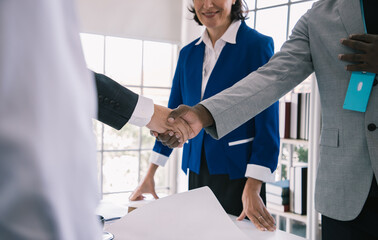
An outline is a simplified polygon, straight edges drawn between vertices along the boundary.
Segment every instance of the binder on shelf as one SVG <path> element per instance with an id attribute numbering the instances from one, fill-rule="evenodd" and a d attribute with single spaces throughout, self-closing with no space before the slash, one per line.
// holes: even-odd
<path id="1" fill-rule="evenodd" d="M 268 193 L 266 193 L 266 202 L 268 202 L 280 205 L 288 205 L 289 203 L 289 196 L 280 196 Z"/>
<path id="2" fill-rule="evenodd" d="M 290 168 L 288 173 L 290 178 L 289 185 L 289 208 L 290 212 L 294 212 L 294 186 L 295 182 L 294 167 L 290 167 Z"/>
<path id="3" fill-rule="evenodd" d="M 279 181 L 270 183 L 266 183 L 266 193 L 273 194 L 279 196 L 289 196 L 289 180 L 283 180 Z"/>
<path id="4" fill-rule="evenodd" d="M 298 102 L 299 94 L 297 93 L 292 93 L 291 96 L 291 100 L 290 119 L 290 138 L 295 139 L 297 139 L 298 135 L 298 105 L 299 107 Z"/>
<path id="5" fill-rule="evenodd" d="M 279 127 L 280 137 L 283 138 L 290 138 L 290 121 L 291 103 L 289 102 L 281 101 L 279 107 L 279 115 L 280 119 L 279 123 L 280 123 Z"/>
<path id="6" fill-rule="evenodd" d="M 290 102 L 286 102 L 285 105 L 285 125 L 284 138 L 290 138 L 290 128 L 291 122 L 290 124 L 291 112 L 291 104 Z"/>
<path id="7" fill-rule="evenodd" d="M 306 105 L 307 103 L 306 110 L 307 110 L 306 113 L 306 124 L 307 128 L 306 126 L 305 139 L 307 140 L 309 139 L 309 135 L 310 121 L 310 93 L 306 93 Z"/>
<path id="8" fill-rule="evenodd" d="M 285 126 L 285 102 L 284 100 L 280 100 L 279 103 L 279 130 L 280 138 L 284 138 Z"/>
<path id="9" fill-rule="evenodd" d="M 307 206 L 307 166 L 297 166 L 295 167 L 294 168 L 294 213 L 304 215 L 306 214 Z"/>
<path id="10" fill-rule="evenodd" d="M 300 106 L 301 106 L 299 110 L 299 139 L 305 139 L 306 119 L 306 94 L 304 93 L 300 93 Z"/>

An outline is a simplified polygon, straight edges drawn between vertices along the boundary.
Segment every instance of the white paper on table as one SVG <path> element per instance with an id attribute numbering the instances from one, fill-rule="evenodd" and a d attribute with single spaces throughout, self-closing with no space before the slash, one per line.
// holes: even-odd
<path id="1" fill-rule="evenodd" d="M 232 221 L 220 204 L 211 190 L 207 186 L 190 191 L 169 196 L 152 202 L 142 207 L 131 212 L 121 219 L 107 226 L 106 230 L 114 235 L 115 240 L 128 240 L 132 239 L 145 240 L 210 240 L 214 239 L 221 240 L 249 240 L 246 236 Z"/>
<path id="2" fill-rule="evenodd" d="M 305 238 L 304 238 L 278 230 L 277 230 L 273 232 L 265 231 L 261 231 L 256 228 L 249 220 L 245 220 L 245 219 L 240 221 L 236 220 L 236 216 L 229 215 L 230 219 L 236 224 L 236 226 L 248 236 L 248 239 L 255 240 L 305 240 Z"/>

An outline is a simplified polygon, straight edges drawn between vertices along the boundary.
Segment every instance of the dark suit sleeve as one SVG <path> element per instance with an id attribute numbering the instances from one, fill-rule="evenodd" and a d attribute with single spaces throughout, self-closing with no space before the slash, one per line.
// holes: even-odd
<path id="1" fill-rule="evenodd" d="M 98 120 L 118 130 L 122 128 L 129 120 L 134 110 L 138 100 L 139 95 L 122 86 L 113 80 L 106 76 L 102 74 L 94 73 L 96 83 L 98 98 Z"/>

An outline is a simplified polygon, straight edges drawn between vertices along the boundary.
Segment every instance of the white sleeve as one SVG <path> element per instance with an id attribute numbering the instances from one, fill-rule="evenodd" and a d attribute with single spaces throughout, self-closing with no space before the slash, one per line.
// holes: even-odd
<path id="1" fill-rule="evenodd" d="M 154 104 L 152 99 L 147 98 L 140 95 L 138 99 L 138 101 L 133 113 L 129 121 L 130 124 L 142 127 L 148 124 L 151 120 L 152 116 L 154 112 Z"/>
<path id="2" fill-rule="evenodd" d="M 247 167 L 245 175 L 245 177 L 250 177 L 255 179 L 260 180 L 264 182 L 274 182 L 275 180 L 275 172 L 271 173 L 271 171 L 269 168 L 262 166 L 254 164 L 248 164 Z"/>
<path id="3" fill-rule="evenodd" d="M 158 153 L 154 151 L 152 151 L 150 158 L 150 163 L 151 163 L 164 167 L 166 163 L 169 158 L 169 155 L 168 157 L 159 153 Z"/>

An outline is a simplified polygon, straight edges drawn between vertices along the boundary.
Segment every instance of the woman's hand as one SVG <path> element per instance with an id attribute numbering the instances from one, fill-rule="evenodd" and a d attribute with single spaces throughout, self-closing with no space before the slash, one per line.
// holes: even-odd
<path id="1" fill-rule="evenodd" d="M 129 200 L 134 201 L 138 200 L 142 200 L 145 198 L 142 194 L 148 193 L 152 194 L 155 199 L 159 198 L 155 191 L 155 187 L 154 176 L 156 171 L 158 167 L 159 166 L 151 163 L 149 167 L 148 171 L 145 177 L 131 195 L 130 194 Z"/>
<path id="2" fill-rule="evenodd" d="M 275 231 L 276 227 L 274 218 L 270 214 L 266 208 L 260 196 L 260 193 L 262 182 L 258 180 L 252 178 L 248 178 L 242 195 L 243 209 L 242 213 L 240 215 L 237 220 L 241 221 L 247 216 L 251 221 L 259 230 L 264 231 L 268 230 L 271 231 Z"/>

